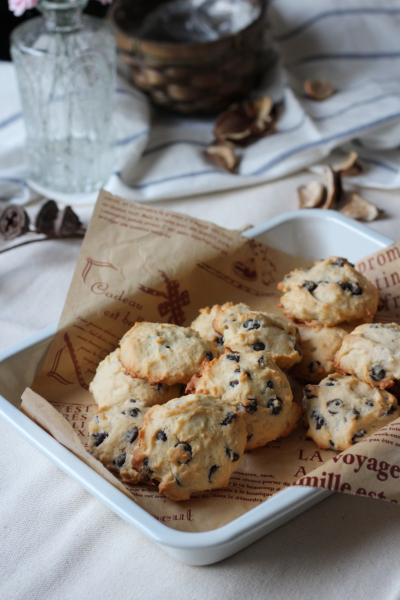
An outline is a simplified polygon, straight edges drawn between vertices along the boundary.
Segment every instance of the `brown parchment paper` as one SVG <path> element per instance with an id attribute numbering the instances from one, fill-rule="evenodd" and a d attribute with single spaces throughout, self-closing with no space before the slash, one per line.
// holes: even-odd
<path id="1" fill-rule="evenodd" d="M 226 488 L 197 494 L 188 501 L 178 503 L 162 496 L 151 486 L 125 486 L 86 451 L 87 425 L 97 409 L 88 388 L 99 362 L 118 345 L 119 339 L 137 321 L 171 322 L 187 327 L 198 314 L 199 308 L 228 301 L 245 302 L 252 308 L 279 314 L 277 283 L 294 267 L 311 265 L 310 261 L 283 253 L 208 222 L 151 207 L 134 204 L 101 190 L 81 251 L 57 332 L 41 372 L 23 395 L 22 409 L 63 444 L 157 519 L 173 528 L 185 531 L 205 531 L 221 527 L 290 485 L 307 485 L 377 497 L 400 502 L 400 487 L 397 481 L 400 467 L 400 418 L 345 453 L 338 454 L 330 450 L 321 450 L 304 435 L 306 431 L 301 425 L 289 436 L 247 453 Z M 377 272 L 372 274 L 360 263 L 357 267 L 374 281 L 373 277 L 383 277 L 376 258 Z M 301 399 L 303 389 L 293 381 L 294 398 Z M 391 321 L 392 307 L 378 315 Z"/>

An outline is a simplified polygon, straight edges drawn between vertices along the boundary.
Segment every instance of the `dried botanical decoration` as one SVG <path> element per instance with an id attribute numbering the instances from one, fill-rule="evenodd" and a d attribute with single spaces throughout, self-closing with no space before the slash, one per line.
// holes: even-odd
<path id="1" fill-rule="evenodd" d="M 340 174 L 342 176 L 355 176 L 361 173 L 363 169 L 361 164 L 358 161 L 358 155 L 356 151 L 352 151 L 347 155 L 339 162 L 332 166 L 333 171 Z"/>
<path id="2" fill-rule="evenodd" d="M 268 96 L 261 98 L 257 98 L 251 101 L 246 100 L 240 103 L 235 103 L 219 115 L 214 126 L 214 133 L 218 142 L 230 141 L 237 146 L 246 146 L 274 132 L 277 118 L 277 112 L 272 99 Z"/>
<path id="3" fill-rule="evenodd" d="M 270 96 L 264 96 L 266 97 L 256 99 L 252 101 L 251 106 L 254 116 L 252 127 L 254 132 L 264 136 L 273 132 L 276 124 L 276 110 L 273 101 Z"/>
<path id="4" fill-rule="evenodd" d="M 54 232 L 56 237 L 70 237 L 76 234 L 81 228 L 82 224 L 75 212 L 71 208 L 70 206 L 66 206 L 63 210 L 59 212 L 56 219 L 54 223 Z"/>
<path id="5" fill-rule="evenodd" d="M 57 216 L 59 212 L 57 205 L 54 200 L 48 200 L 41 208 L 38 213 L 35 222 L 36 231 L 39 233 L 44 233 L 48 235 L 54 234 L 54 223 Z"/>
<path id="6" fill-rule="evenodd" d="M 342 191 L 340 175 L 334 171 L 330 166 L 326 166 L 324 171 L 324 175 L 323 177 L 326 188 L 326 198 L 324 203 L 322 207 L 324 209 L 334 208 L 336 201 L 340 199 Z"/>
<path id="7" fill-rule="evenodd" d="M 349 198 L 350 202 L 341 210 L 342 214 L 357 220 L 361 220 L 370 222 L 376 219 L 379 215 L 379 211 L 377 207 L 372 203 L 364 199 L 363 197 L 356 193 L 352 193 Z"/>
<path id="8" fill-rule="evenodd" d="M 214 127 L 214 133 L 217 140 L 222 141 L 229 140 L 234 141 L 241 140 L 250 136 L 252 132 L 253 114 L 248 115 L 249 107 L 247 103 L 236 103 L 219 115 Z"/>
<path id="9" fill-rule="evenodd" d="M 312 99 L 319 101 L 323 101 L 332 96 L 335 92 L 335 90 L 327 80 L 320 78 L 322 79 L 314 79 L 316 80 L 309 79 L 304 82 L 304 90 L 307 96 Z"/>
<path id="10" fill-rule="evenodd" d="M 324 185 L 317 181 L 312 181 L 305 185 L 298 187 L 299 209 L 312 208 L 316 208 L 325 200 L 327 191 Z"/>
<path id="11" fill-rule="evenodd" d="M 0 254 L 17 247 L 35 242 L 58 238 L 82 238 L 86 230 L 82 227 L 82 223 L 69 205 L 60 211 L 56 203 L 52 200 L 48 200 L 41 208 L 36 217 L 34 226 L 30 228 L 30 219 L 24 209 L 16 205 L 8 205 L 6 209 L 0 214 L 0 237 L 3 237 L 6 241 L 10 241 L 25 234 L 29 234 L 23 240 L 0 250 Z"/>
<path id="12" fill-rule="evenodd" d="M 208 147 L 204 152 L 204 156 L 209 159 L 215 162 L 225 170 L 232 173 L 236 172 L 239 161 L 238 157 L 235 155 L 234 148 L 233 144 L 228 141 L 216 143 Z"/>
<path id="13" fill-rule="evenodd" d="M 25 210 L 19 206 L 10 204 L 1 214 L 0 217 L 0 234 L 8 241 L 20 236 L 29 231 L 30 220 Z"/>

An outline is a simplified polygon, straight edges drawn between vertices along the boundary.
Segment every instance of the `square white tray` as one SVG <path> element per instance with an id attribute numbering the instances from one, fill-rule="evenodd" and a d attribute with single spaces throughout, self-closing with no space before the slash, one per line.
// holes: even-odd
<path id="1" fill-rule="evenodd" d="M 232 522 L 218 529 L 202 533 L 188 533 L 173 530 L 152 517 L 94 471 L 18 410 L 21 394 L 39 371 L 57 327 L 52 326 L 0 353 L 0 416 L 27 440 L 82 486 L 121 517 L 175 558 L 187 564 L 204 565 L 219 561 L 237 552 L 329 495 L 330 491 L 299 487 L 287 488 Z M 246 231 L 245 236 L 255 238 L 273 247 L 292 254 L 314 259 L 327 257 L 333 254 L 347 257 L 353 262 L 392 243 L 390 239 L 333 211 L 305 210 L 286 214 Z"/>

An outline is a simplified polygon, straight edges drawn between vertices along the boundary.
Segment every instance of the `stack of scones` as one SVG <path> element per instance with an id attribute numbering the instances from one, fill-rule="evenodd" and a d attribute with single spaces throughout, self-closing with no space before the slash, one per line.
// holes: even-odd
<path id="1" fill-rule="evenodd" d="M 308 435 L 322 448 L 343 450 L 399 416 L 396 397 L 387 391 L 400 377 L 400 327 L 396 325 L 370 324 L 379 302 L 377 289 L 344 258 L 333 257 L 316 263 L 309 271 L 298 269 L 286 276 L 277 287 L 284 292 L 280 304 L 291 321 L 272 314 L 252 311 L 246 304 L 227 303 L 202 309 L 189 329 L 175 325 L 144 322 L 137 323 L 121 339 L 120 346 L 100 363 L 90 388 L 99 409 L 89 426 L 89 451 L 124 482 L 159 485 L 159 492 L 174 500 L 187 500 L 192 493 L 223 487 L 239 464 L 245 452 L 287 435 L 295 429 L 304 411 L 308 424 Z M 289 370 L 291 376 L 306 384 L 302 406 L 294 401 L 290 384 L 283 370 Z M 303 323 L 299 329 L 292 321 Z"/>

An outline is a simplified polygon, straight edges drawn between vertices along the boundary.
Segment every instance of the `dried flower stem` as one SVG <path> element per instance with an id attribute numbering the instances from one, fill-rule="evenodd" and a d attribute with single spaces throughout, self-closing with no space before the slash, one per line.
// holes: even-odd
<path id="1" fill-rule="evenodd" d="M 28 244 L 44 241 L 53 240 L 59 240 L 74 239 L 83 238 L 85 234 L 85 230 L 80 233 L 77 233 L 73 235 L 66 237 L 62 237 L 58 238 L 53 236 L 54 237 L 45 237 L 34 239 L 21 241 L 21 242 L 0 250 L 0 254 L 4 253 L 8 251 Z"/>

